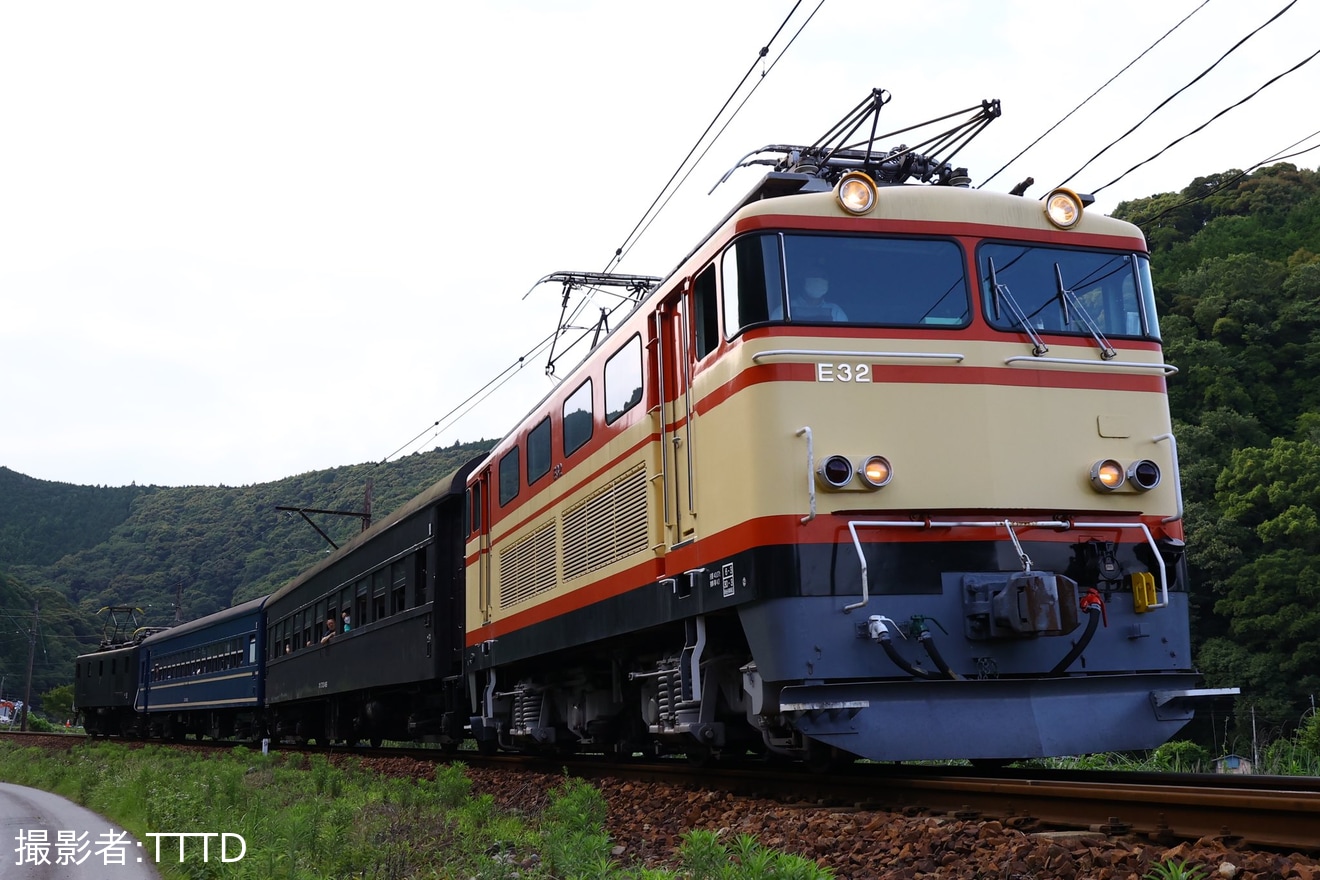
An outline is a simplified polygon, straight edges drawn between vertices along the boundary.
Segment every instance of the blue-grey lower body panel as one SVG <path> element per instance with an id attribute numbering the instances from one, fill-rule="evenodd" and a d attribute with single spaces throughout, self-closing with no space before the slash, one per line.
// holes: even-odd
<path id="1" fill-rule="evenodd" d="M 1192 710 L 1156 713 L 1152 692 L 1194 686 L 1199 677 L 1195 673 L 1057 678 L 1053 679 L 874 682 L 789 686 L 780 691 L 780 708 L 803 734 L 839 749 L 876 761 L 960 759 L 965 758 L 1012 759 L 1148 749 L 1166 742 L 1192 718 Z"/>

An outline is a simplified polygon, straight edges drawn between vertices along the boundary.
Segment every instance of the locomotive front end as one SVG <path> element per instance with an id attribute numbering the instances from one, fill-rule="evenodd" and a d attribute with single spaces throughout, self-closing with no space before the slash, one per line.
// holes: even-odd
<path id="1" fill-rule="evenodd" d="M 739 392 L 703 414 L 702 435 L 735 438 L 718 465 L 712 441 L 703 442 L 702 471 L 729 474 L 746 492 L 709 496 L 702 508 L 755 534 L 750 546 L 721 563 L 757 598 L 737 607 L 753 661 L 740 670 L 753 717 L 770 749 L 800 756 L 823 747 L 878 760 L 960 758 L 1005 759 L 1155 747 L 1191 720 L 1195 700 L 1232 692 L 1199 690 L 1191 654 L 1176 445 L 1168 413 L 1164 380 L 1177 370 L 1163 362 L 1144 245 L 1135 229 L 1110 218 L 1082 216 L 1078 200 L 1065 229 L 1028 199 L 949 189 L 883 187 L 862 221 L 835 194 L 800 195 L 775 218 L 758 218 L 725 254 L 722 296 L 731 342 L 725 358 L 737 364 Z"/>

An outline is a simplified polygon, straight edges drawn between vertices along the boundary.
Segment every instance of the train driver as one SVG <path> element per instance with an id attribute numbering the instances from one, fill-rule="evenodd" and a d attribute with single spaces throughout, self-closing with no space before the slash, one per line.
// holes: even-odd
<path id="1" fill-rule="evenodd" d="M 790 318 L 802 321 L 821 321 L 844 322 L 848 320 L 846 312 L 838 305 L 827 298 L 830 286 L 828 275 L 822 264 L 817 263 L 810 268 L 800 282 L 790 288 Z"/>

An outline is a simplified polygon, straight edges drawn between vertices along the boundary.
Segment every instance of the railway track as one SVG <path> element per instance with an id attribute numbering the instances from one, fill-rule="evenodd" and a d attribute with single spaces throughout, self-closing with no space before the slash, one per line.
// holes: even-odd
<path id="1" fill-rule="evenodd" d="M 1161 843 L 1213 838 L 1229 847 L 1250 846 L 1320 855 L 1320 778 L 1089 771 L 1080 773 L 1011 769 L 996 773 L 956 767 L 911 767 L 858 764 L 834 773 L 817 775 L 796 767 L 781 768 L 708 766 L 696 769 L 680 761 L 640 764 L 560 760 L 530 762 L 543 770 L 550 766 L 589 778 L 621 778 L 643 783 L 659 782 L 741 794 L 790 798 L 823 806 L 901 812 L 908 815 L 950 815 L 963 820 L 996 819 L 1023 830 L 1082 830 L 1113 836 L 1136 835 Z"/>
<path id="2" fill-rule="evenodd" d="M 306 747 L 306 752 L 355 755 L 364 758 L 408 758 L 428 762 L 460 760 L 473 767 L 508 772 L 568 773 L 590 779 L 610 779 L 760 797 L 829 809 L 893 811 L 907 815 L 951 816 L 963 820 L 998 820 L 1021 830 L 1078 830 L 1114 837 L 1137 836 L 1163 844 L 1212 838 L 1231 848 L 1252 847 L 1320 855 L 1320 778 L 1094 771 L 1057 771 L 1011 768 L 991 772 L 974 768 L 859 764 L 821 775 L 797 765 L 779 766 L 755 763 L 695 767 L 684 760 L 611 761 L 592 756 L 529 757 L 500 755 L 488 757 L 464 750 L 450 755 L 434 749 L 355 749 Z M 70 745 L 82 740 L 56 734 L 47 740 Z"/>

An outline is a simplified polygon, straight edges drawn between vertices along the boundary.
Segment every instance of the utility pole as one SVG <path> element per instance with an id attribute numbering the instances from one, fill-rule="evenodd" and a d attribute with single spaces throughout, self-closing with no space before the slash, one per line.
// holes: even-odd
<path id="1" fill-rule="evenodd" d="M 34 598 L 34 611 L 33 620 L 29 634 L 29 653 L 25 694 L 20 730 L 25 733 L 28 729 L 28 717 L 31 695 L 32 679 L 34 664 L 37 629 L 39 618 L 39 603 Z"/>

